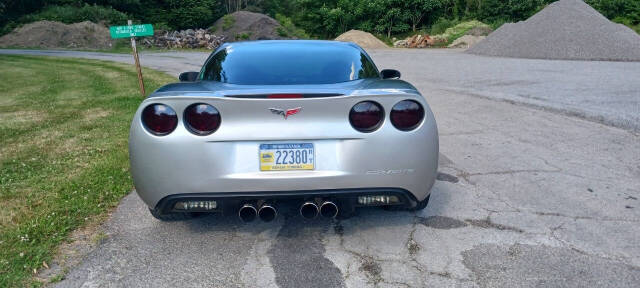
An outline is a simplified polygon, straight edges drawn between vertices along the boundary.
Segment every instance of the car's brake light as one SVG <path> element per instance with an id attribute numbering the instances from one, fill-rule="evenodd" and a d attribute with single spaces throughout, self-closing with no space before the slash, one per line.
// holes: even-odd
<path id="1" fill-rule="evenodd" d="M 413 100 L 403 100 L 394 105 L 391 111 L 390 115 L 390 119 L 393 126 L 400 130 L 405 131 L 409 131 L 414 129 L 418 127 L 424 117 L 424 110 L 421 104 Z"/>
<path id="2" fill-rule="evenodd" d="M 353 106 L 349 114 L 349 120 L 352 126 L 358 131 L 367 133 L 372 132 L 379 128 L 383 121 L 384 117 L 384 111 L 381 105 L 375 102 L 371 101 L 364 101 L 360 102 Z"/>
<path id="3" fill-rule="evenodd" d="M 185 109 L 184 113 L 184 117 L 185 125 L 189 131 L 197 135 L 201 136 L 210 134 L 216 131 L 220 125 L 221 121 L 221 117 L 219 111 L 214 107 L 208 104 L 201 103 L 197 103 L 191 105 Z"/>
<path id="4" fill-rule="evenodd" d="M 169 134 L 176 128 L 178 121 L 176 113 L 172 108 L 166 105 L 162 104 L 151 104 L 144 108 L 142 112 L 141 118 L 145 128 L 151 133 L 158 136 L 163 136 Z"/>

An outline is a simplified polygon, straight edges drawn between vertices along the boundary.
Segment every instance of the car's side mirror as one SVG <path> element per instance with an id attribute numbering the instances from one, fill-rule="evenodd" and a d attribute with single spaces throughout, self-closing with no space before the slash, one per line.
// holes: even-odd
<path id="1" fill-rule="evenodd" d="M 398 70 L 390 69 L 385 69 L 379 72 L 382 79 L 400 79 L 401 75 L 401 74 Z"/>
<path id="2" fill-rule="evenodd" d="M 180 73 L 179 78 L 180 81 L 183 82 L 193 82 L 197 80 L 199 73 L 200 72 L 182 72 L 184 73 Z"/>

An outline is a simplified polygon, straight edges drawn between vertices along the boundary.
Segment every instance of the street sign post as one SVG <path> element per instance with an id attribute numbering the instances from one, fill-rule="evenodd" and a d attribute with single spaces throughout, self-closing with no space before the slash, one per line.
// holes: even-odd
<path id="1" fill-rule="evenodd" d="M 136 44 L 135 37 L 149 36 L 153 36 L 153 28 L 151 24 L 133 25 L 131 20 L 128 20 L 128 26 L 111 26 L 110 31 L 111 37 L 115 39 L 122 38 L 130 38 L 133 54 L 138 76 L 140 90 L 143 97 L 145 97 L 145 91 L 142 73 L 138 54 Z"/>

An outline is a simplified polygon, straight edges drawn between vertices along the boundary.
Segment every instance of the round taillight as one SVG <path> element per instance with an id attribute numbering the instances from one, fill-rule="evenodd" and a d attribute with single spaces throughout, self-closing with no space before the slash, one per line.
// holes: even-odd
<path id="1" fill-rule="evenodd" d="M 349 114 L 349 119 L 352 126 L 358 131 L 367 133 L 374 131 L 381 126 L 384 118 L 384 111 L 381 105 L 375 102 L 371 101 L 364 101 L 360 102 L 353 106 Z"/>
<path id="2" fill-rule="evenodd" d="M 414 129 L 418 127 L 424 117 L 424 110 L 421 104 L 413 100 L 403 100 L 394 105 L 391 111 L 390 115 L 390 119 L 393 126 L 400 130 L 405 131 L 409 131 Z"/>
<path id="3" fill-rule="evenodd" d="M 197 135 L 201 136 L 210 134 L 216 131 L 220 125 L 221 121 L 221 117 L 219 111 L 214 107 L 210 105 L 202 103 L 197 103 L 189 106 L 185 109 L 184 116 L 185 123 L 188 130 Z"/>
<path id="4" fill-rule="evenodd" d="M 149 132 L 155 135 L 160 136 L 166 135 L 172 132 L 176 128 L 178 121 L 176 113 L 172 108 L 166 105 L 162 104 L 152 104 L 144 108 L 142 112 L 142 122 L 146 128 Z"/>

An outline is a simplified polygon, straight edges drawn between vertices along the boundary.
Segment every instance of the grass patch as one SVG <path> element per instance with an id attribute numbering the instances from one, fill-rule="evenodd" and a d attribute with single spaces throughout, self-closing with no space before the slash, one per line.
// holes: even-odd
<path id="1" fill-rule="evenodd" d="M 228 14 L 222 17 L 223 20 L 222 27 L 222 29 L 225 31 L 231 29 L 235 23 L 235 19 L 233 15 Z"/>
<path id="2" fill-rule="evenodd" d="M 58 245 L 67 239 L 70 232 L 84 225 L 88 219 L 103 214 L 116 205 L 122 197 L 133 190 L 129 172 L 127 141 L 131 118 L 142 99 L 139 94 L 135 68 L 130 65 L 90 60 L 24 56 L 0 56 L 0 66 L 12 68 L 0 70 L 0 138 L 0 204 L 3 208 L 0 212 L 0 287 L 26 286 L 36 284 L 32 278 L 34 269 L 41 269 L 43 261 L 49 263 Z M 165 83 L 174 81 L 173 77 L 160 72 L 144 69 L 146 91 L 152 91 Z"/>
<path id="3" fill-rule="evenodd" d="M 489 28 L 490 26 L 479 21 L 475 20 L 470 20 L 472 21 L 460 22 L 453 26 L 446 29 L 443 34 L 434 35 L 434 37 L 448 40 L 446 41 L 447 46 L 457 39 L 465 35 L 465 33 L 472 29 L 476 27 L 485 27 Z"/>

